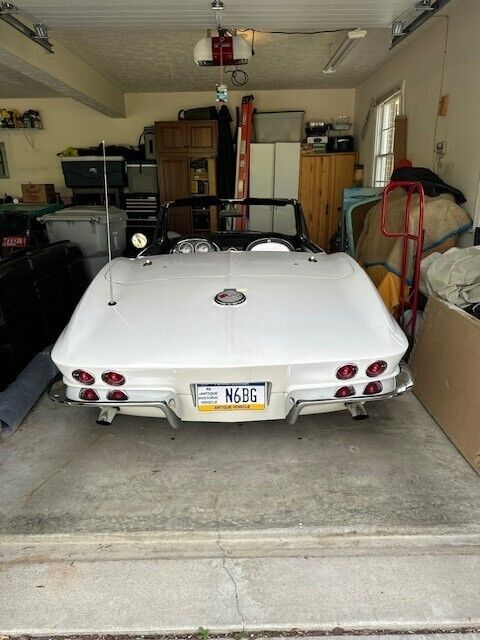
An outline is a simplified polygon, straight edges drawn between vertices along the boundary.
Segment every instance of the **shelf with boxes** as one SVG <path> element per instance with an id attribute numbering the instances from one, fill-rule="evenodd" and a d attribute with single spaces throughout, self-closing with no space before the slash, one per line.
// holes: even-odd
<path id="1" fill-rule="evenodd" d="M 39 111 L 31 109 L 26 111 L 22 114 L 15 110 L 0 107 L 0 130 L 9 130 L 13 131 L 22 130 L 34 131 L 43 130 L 43 123 Z"/>

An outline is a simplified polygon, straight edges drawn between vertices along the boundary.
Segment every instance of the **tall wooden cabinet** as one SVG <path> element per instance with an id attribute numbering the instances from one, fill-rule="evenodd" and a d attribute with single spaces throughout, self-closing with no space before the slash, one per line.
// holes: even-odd
<path id="1" fill-rule="evenodd" d="M 357 153 L 316 154 L 309 152 L 302 152 L 300 159 L 299 194 L 299 199 L 303 209 L 311 239 L 320 246 L 328 251 L 330 239 L 338 225 L 343 196 L 343 189 L 352 186 L 353 181 L 354 167 L 357 161 Z"/>
<path id="2" fill-rule="evenodd" d="M 156 139 L 156 149 L 160 197 L 163 202 L 194 196 L 216 194 L 216 165 L 218 130 L 216 121 L 168 121 L 155 123 Z M 216 228 L 216 218 L 213 208 L 199 207 L 172 208 L 170 219 L 170 230 L 184 234 Z"/>

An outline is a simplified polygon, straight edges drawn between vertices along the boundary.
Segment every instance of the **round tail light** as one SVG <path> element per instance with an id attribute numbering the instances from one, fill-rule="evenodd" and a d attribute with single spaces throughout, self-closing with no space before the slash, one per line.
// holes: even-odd
<path id="1" fill-rule="evenodd" d="M 352 364 L 345 364 L 338 369 L 336 373 L 337 379 L 343 380 L 347 380 L 353 378 L 357 373 L 358 369 L 356 365 Z"/>
<path id="2" fill-rule="evenodd" d="M 355 395 L 355 389 L 351 386 L 343 386 L 345 387 L 341 387 L 335 392 L 335 397 L 340 398 L 346 398 Z"/>
<path id="3" fill-rule="evenodd" d="M 94 389 L 88 388 L 82 388 L 79 394 L 80 399 L 87 401 L 89 401 L 94 402 L 99 400 L 99 397 L 97 393 Z"/>
<path id="4" fill-rule="evenodd" d="M 387 368 L 387 363 L 384 361 L 376 361 L 371 364 L 367 367 L 366 373 L 368 377 L 376 377 L 382 374 Z"/>
<path id="5" fill-rule="evenodd" d="M 111 401 L 124 401 L 128 400 L 128 396 L 127 395 L 124 391 L 120 390 L 111 390 L 113 391 L 109 391 L 107 395 L 107 399 Z"/>
<path id="6" fill-rule="evenodd" d="M 76 380 L 82 384 L 89 385 L 90 385 L 94 384 L 95 380 L 94 376 L 88 372 L 84 370 L 74 370 L 72 373 L 72 377 Z"/>
<path id="7" fill-rule="evenodd" d="M 102 374 L 102 380 L 110 386 L 122 386 L 125 382 L 125 378 L 121 373 L 110 371 L 108 371 Z"/>
<path id="8" fill-rule="evenodd" d="M 380 393 L 383 389 L 382 383 L 378 381 L 373 381 L 369 383 L 365 387 L 364 391 L 364 395 L 374 395 Z"/>

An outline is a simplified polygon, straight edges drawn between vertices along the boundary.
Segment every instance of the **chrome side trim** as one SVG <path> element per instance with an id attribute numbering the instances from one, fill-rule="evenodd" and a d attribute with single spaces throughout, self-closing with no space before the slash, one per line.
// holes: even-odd
<path id="1" fill-rule="evenodd" d="M 289 424 L 295 424 L 302 411 L 305 407 L 336 403 L 345 405 L 346 409 L 348 404 L 360 403 L 388 399 L 399 396 L 408 391 L 413 387 L 413 379 L 408 365 L 403 360 L 400 364 L 400 370 L 396 377 L 396 386 L 393 391 L 385 394 L 381 394 L 373 396 L 358 396 L 352 397 L 350 401 L 340 400 L 333 398 L 329 398 L 313 400 L 297 400 L 288 413 L 286 419 Z"/>
<path id="2" fill-rule="evenodd" d="M 51 386 L 48 393 L 50 399 L 61 404 L 81 406 L 88 406 L 100 408 L 115 408 L 120 410 L 122 406 L 135 407 L 153 407 L 158 408 L 164 413 L 167 420 L 172 428 L 178 428 L 181 423 L 181 418 L 179 418 L 166 401 L 127 401 L 119 404 L 111 403 L 107 403 L 103 401 L 96 402 L 78 401 L 67 398 L 66 391 L 67 388 L 63 380 L 57 380 Z"/>

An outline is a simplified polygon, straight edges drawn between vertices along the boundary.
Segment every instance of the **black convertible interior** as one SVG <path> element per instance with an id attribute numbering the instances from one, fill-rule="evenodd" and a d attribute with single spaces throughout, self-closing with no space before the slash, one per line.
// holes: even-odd
<path id="1" fill-rule="evenodd" d="M 251 198 L 222 200 L 212 196 L 206 196 L 178 200 L 165 204 L 160 212 L 154 241 L 145 253 L 151 254 L 160 253 L 174 253 L 183 254 L 222 251 L 303 251 L 318 252 L 323 251 L 310 240 L 300 204 L 296 200 Z M 216 230 L 197 231 L 193 234 L 183 235 L 172 233 L 170 223 L 175 211 L 182 210 L 193 206 L 197 207 L 214 208 L 217 216 Z"/>

